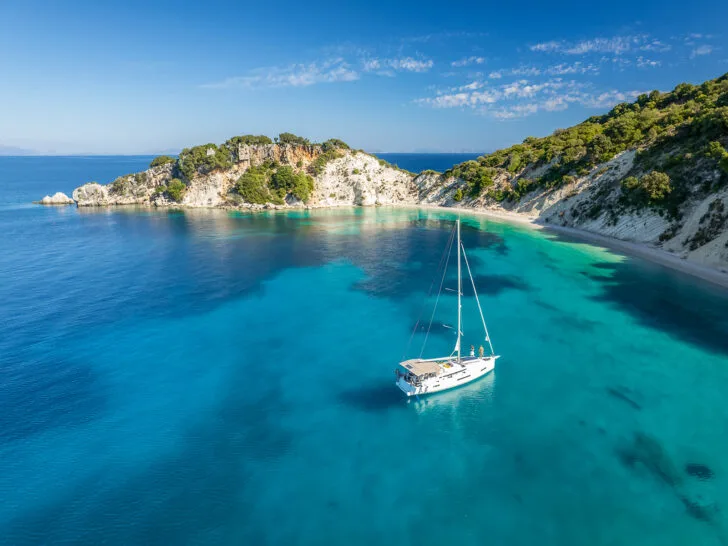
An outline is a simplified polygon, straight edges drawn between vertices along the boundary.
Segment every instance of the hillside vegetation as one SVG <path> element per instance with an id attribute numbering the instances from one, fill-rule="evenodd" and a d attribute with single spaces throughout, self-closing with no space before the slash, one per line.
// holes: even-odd
<path id="1" fill-rule="evenodd" d="M 623 199 L 619 205 L 625 207 L 660 206 L 677 218 L 682 202 L 692 194 L 710 192 L 728 182 L 728 74 L 700 85 L 680 84 L 672 92 L 664 93 L 657 91 L 641 95 L 632 103 L 619 104 L 606 114 L 592 117 L 574 127 L 558 130 L 546 138 L 528 137 L 521 143 L 455 166 L 445 174 L 461 181 L 454 195 L 454 200 L 481 199 L 496 202 L 516 203 L 526 195 L 535 191 L 546 192 L 568 185 L 626 150 L 638 149 L 637 156 L 629 178 L 622 186 Z"/>
<path id="2" fill-rule="evenodd" d="M 308 148 L 315 159 L 304 168 L 303 161 L 292 167 L 272 160 L 249 168 L 238 178 L 232 188 L 233 194 L 244 202 L 254 204 L 283 204 L 288 195 L 302 202 L 307 202 L 313 189 L 314 182 L 312 177 L 321 173 L 328 162 L 341 157 L 343 151 L 351 149 L 346 143 L 338 139 L 330 139 L 322 143 L 312 143 L 306 138 L 285 131 L 273 139 L 263 135 L 241 135 L 229 139 L 221 145 L 210 143 L 183 149 L 178 158 L 167 156 L 156 156 L 150 164 L 150 168 L 172 164 L 175 178 L 165 186 L 157 187 L 155 193 L 175 202 L 181 202 L 189 185 L 196 177 L 208 175 L 213 172 L 230 170 L 243 159 L 240 155 L 242 146 L 261 146 L 286 145 Z M 111 188 L 123 193 L 125 182 L 132 174 L 117 178 Z M 233 203 L 237 197 L 231 194 Z"/>

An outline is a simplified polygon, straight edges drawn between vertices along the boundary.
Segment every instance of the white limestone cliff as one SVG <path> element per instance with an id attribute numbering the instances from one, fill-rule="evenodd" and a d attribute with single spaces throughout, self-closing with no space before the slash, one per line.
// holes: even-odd
<path id="1" fill-rule="evenodd" d="M 76 202 L 70 198 L 64 193 L 60 192 L 57 192 L 52 196 L 47 195 L 40 200 L 35 202 L 35 203 L 43 205 L 66 205 L 73 204 Z"/>

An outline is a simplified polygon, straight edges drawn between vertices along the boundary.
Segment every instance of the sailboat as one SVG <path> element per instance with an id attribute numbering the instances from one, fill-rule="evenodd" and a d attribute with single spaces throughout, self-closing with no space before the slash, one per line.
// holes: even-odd
<path id="1" fill-rule="evenodd" d="M 499 355 L 495 355 L 483 314 L 475 285 L 460 234 L 460 219 L 457 219 L 457 265 L 458 271 L 457 340 L 453 351 L 449 356 L 424 359 L 420 358 L 405 360 L 399 363 L 399 367 L 395 370 L 396 384 L 408 397 L 434 393 L 458 387 L 474 381 L 494 370 Z M 491 352 L 485 356 L 482 344 L 477 357 L 471 349 L 470 356 L 461 356 L 462 324 L 462 280 L 461 261 L 463 257 L 475 297 L 483 328 L 484 340 Z M 445 271 L 443 271 L 443 282 L 445 277 Z M 440 293 L 443 287 L 440 283 Z"/>

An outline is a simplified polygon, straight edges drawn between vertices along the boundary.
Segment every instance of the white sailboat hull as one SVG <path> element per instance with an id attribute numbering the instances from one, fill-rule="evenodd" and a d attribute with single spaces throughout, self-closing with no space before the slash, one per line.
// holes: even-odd
<path id="1" fill-rule="evenodd" d="M 399 375 L 395 384 L 408 396 L 430 394 L 459 387 L 472 382 L 486 375 L 494 370 L 495 362 L 498 356 L 468 357 L 462 359 L 460 363 L 450 358 L 442 359 L 441 372 L 436 376 L 420 380 L 416 382 L 404 375 Z M 441 359 L 432 359 L 432 361 Z"/>

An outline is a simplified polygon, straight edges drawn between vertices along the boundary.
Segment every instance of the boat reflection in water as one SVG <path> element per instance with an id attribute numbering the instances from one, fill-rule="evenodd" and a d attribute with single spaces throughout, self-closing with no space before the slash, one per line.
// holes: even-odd
<path id="1" fill-rule="evenodd" d="M 492 372 L 478 381 L 466 384 L 456 388 L 419 397 L 408 397 L 407 402 L 419 413 L 447 409 L 456 409 L 478 406 L 482 408 L 492 405 L 495 397 L 496 373 Z"/>

